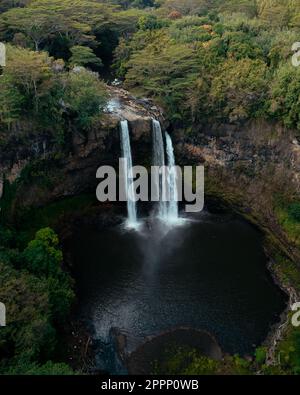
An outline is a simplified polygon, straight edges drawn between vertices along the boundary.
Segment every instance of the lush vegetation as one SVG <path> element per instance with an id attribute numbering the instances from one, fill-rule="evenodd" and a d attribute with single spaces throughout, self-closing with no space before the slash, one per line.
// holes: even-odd
<path id="1" fill-rule="evenodd" d="M 298 0 L 60 0 L 0 0 L 0 41 L 7 43 L 7 65 L 1 70 L 0 87 L 0 148 L 4 151 L 10 138 L 15 134 L 24 138 L 33 133 L 50 136 L 58 148 L 57 156 L 66 149 L 75 131 L 85 135 L 95 126 L 102 115 L 107 101 L 107 89 L 104 81 L 117 77 L 122 81 L 125 87 L 139 96 L 151 97 L 164 108 L 172 122 L 188 132 L 196 132 L 202 124 L 242 124 L 248 120 L 264 119 L 282 123 L 296 138 L 300 133 L 300 68 L 291 66 L 292 44 L 300 39 L 300 4 Z M 57 333 L 68 317 L 74 296 L 71 278 L 64 269 L 58 237 L 50 227 L 52 208 L 40 209 L 37 214 L 27 213 L 32 224 L 44 222 L 35 235 L 17 233 L 13 225 L 6 227 L 6 217 L 2 216 L 0 232 L 0 301 L 7 303 L 9 325 L 0 332 L 0 372 L 38 374 L 71 373 L 70 368 L 57 359 Z M 266 350 L 258 348 L 252 364 L 237 357 L 230 357 L 222 364 L 203 357 L 192 350 L 179 350 L 167 358 L 165 364 L 156 368 L 158 372 L 171 373 L 204 374 L 233 372 L 237 374 L 250 373 L 262 368 L 266 373 L 277 373 L 264 366 Z M 300 247 L 300 200 L 293 195 L 287 199 L 280 200 L 276 206 L 276 213 L 279 223 L 296 246 Z M 299 373 L 299 334 L 291 331 L 279 351 L 281 360 L 279 372 Z M 34 163 L 27 166 L 28 180 L 35 172 L 46 188 L 51 188 L 52 182 L 58 175 Z M 280 256 L 284 269 L 278 274 L 285 280 L 299 283 L 299 272 Z"/>
<path id="2" fill-rule="evenodd" d="M 16 238 L 11 230 L 2 228 L 0 234 L 1 245 L 0 250 L 0 299 L 7 307 L 7 326 L 0 331 L 0 373 L 13 374 L 71 374 L 72 370 L 66 364 L 53 361 L 57 354 L 57 330 L 67 322 L 71 306 L 74 300 L 73 286 L 71 278 L 62 268 L 62 253 L 59 247 L 58 237 L 51 228 L 43 228 L 37 232 L 34 240 L 30 241 L 24 250 L 20 250 L 16 242 Z"/>
<path id="3" fill-rule="evenodd" d="M 174 347 L 163 352 L 163 356 L 160 362 L 155 362 L 154 364 L 153 373 L 158 374 L 181 375 L 179 374 L 190 375 L 225 375 L 229 374 L 238 375 L 248 375 L 253 374 L 254 370 L 251 370 L 251 363 L 248 361 L 237 356 L 229 357 L 231 356 L 225 356 L 223 361 L 217 361 L 204 356 L 195 350 L 187 347 L 184 348 L 174 345 Z"/>
<path id="4" fill-rule="evenodd" d="M 161 8 L 140 20 L 139 29 L 131 38 L 121 40 L 115 52 L 115 67 L 119 76 L 125 80 L 125 85 L 138 93 L 153 96 L 164 105 L 175 120 L 179 120 L 187 125 L 210 120 L 235 123 L 259 117 L 278 119 L 291 128 L 299 130 L 299 85 L 299 70 L 291 65 L 291 46 L 299 37 L 299 5 L 292 1 L 253 1 L 248 2 L 238 0 L 225 2 L 187 1 L 164 1 Z M 238 14 L 232 11 L 239 10 Z"/>
<path id="5" fill-rule="evenodd" d="M 6 0 L 0 2 L 2 13 L 0 17 L 0 40 L 9 43 L 8 65 L 1 81 L 0 107 L 1 113 L 0 123 L 9 130 L 21 120 L 29 116 L 41 127 L 49 129 L 55 116 L 56 133 L 61 137 L 70 130 L 70 124 L 66 125 L 66 118 L 71 118 L 76 126 L 85 129 L 91 126 L 94 116 L 98 116 L 105 101 L 105 90 L 97 75 L 84 70 L 73 72 L 75 66 L 85 67 L 99 73 L 106 72 L 113 60 L 112 71 L 124 81 L 125 86 L 139 94 L 153 97 L 167 109 L 171 118 L 188 126 L 210 120 L 235 123 L 259 117 L 278 119 L 288 127 L 299 131 L 299 97 L 300 69 L 291 65 L 291 45 L 299 39 L 300 22 L 300 6 L 296 0 L 236 0 L 220 1 L 194 0 L 96 1 L 44 0 L 12 1 Z M 72 101 L 79 94 L 85 97 L 80 103 Z M 79 112 L 83 118 L 77 124 Z"/>

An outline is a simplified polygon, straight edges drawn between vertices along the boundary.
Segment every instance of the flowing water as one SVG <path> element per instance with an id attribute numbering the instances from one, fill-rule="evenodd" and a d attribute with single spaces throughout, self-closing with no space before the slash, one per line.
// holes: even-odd
<path id="1" fill-rule="evenodd" d="M 133 181 L 133 172 L 132 168 L 133 166 L 131 148 L 129 130 L 128 121 L 121 121 L 121 143 L 122 155 L 127 161 L 127 167 L 125 170 L 125 176 L 124 174 L 126 192 L 127 198 L 127 205 L 128 217 L 126 225 L 129 228 L 137 229 L 139 225 L 137 219 L 137 214 L 136 203 L 134 197 L 135 197 L 135 193 Z"/>
<path id="2" fill-rule="evenodd" d="M 173 145 L 172 140 L 169 134 L 165 132 L 167 160 L 167 164 L 165 158 L 165 147 L 163 135 L 160 122 L 156 120 L 153 120 L 153 166 L 159 166 L 164 170 L 160 173 L 155 186 L 157 191 L 159 192 L 158 217 L 163 222 L 168 225 L 174 225 L 179 224 L 178 207 L 178 199 L 177 178 L 176 165 Z"/>
<path id="3" fill-rule="evenodd" d="M 179 218 L 178 211 L 178 197 L 177 178 L 176 165 L 173 144 L 170 135 L 166 132 L 166 147 L 168 162 L 168 166 L 169 170 L 168 175 L 168 180 L 169 200 L 167 210 L 167 217 L 168 221 L 172 224 L 176 224 Z"/>
<path id="4" fill-rule="evenodd" d="M 156 166 L 162 168 L 165 166 L 165 159 L 164 144 L 162 132 L 160 122 L 156 120 L 153 120 L 153 166 Z M 166 185 L 165 184 L 166 180 L 165 179 L 165 174 L 161 173 L 157 176 L 157 181 L 155 187 L 158 194 L 159 194 L 158 215 L 159 218 L 163 219 L 167 218 L 167 202 L 163 200 L 165 200 L 165 193 L 164 193 Z"/>

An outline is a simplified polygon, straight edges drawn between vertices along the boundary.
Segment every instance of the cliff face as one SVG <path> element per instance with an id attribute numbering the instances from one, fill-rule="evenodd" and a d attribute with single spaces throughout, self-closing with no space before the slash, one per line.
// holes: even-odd
<path id="1" fill-rule="evenodd" d="M 235 171 L 239 169 L 241 174 L 254 177 L 259 174 L 268 167 L 273 167 L 272 176 L 284 168 L 289 176 L 289 182 L 292 183 L 296 191 L 300 191 L 300 145 L 298 140 L 294 137 L 294 133 L 277 124 L 271 124 L 265 121 L 257 121 L 244 124 L 243 126 L 227 125 L 209 125 L 199 130 L 195 137 L 184 137 L 182 132 L 178 132 L 178 153 L 181 157 L 183 162 L 187 158 L 192 161 L 201 161 L 211 167 L 219 167 Z"/>
<path id="2" fill-rule="evenodd" d="M 165 123 L 161 110 L 148 100 L 137 100 L 124 90 L 116 88 L 108 88 L 110 97 L 103 115 L 92 129 L 85 136 L 75 131 L 73 135 L 67 149 L 63 150 L 55 142 L 49 134 L 26 133 L 26 137 L 21 133 L 12 133 L 0 153 L 0 198 L 3 191 L 4 179 L 12 183 L 17 180 L 23 170 L 34 166 L 35 181 L 31 182 L 26 182 L 26 186 L 22 187 L 18 194 L 18 205 L 42 205 L 54 200 L 67 196 L 71 196 L 89 191 L 95 191 L 97 183 L 96 172 L 99 166 L 106 165 L 117 167 L 121 154 L 119 125 L 121 120 L 128 120 L 132 138 L 132 148 L 135 162 L 141 164 L 148 165 L 149 153 L 151 158 L 152 141 L 151 137 L 152 125 L 152 118 L 158 119 L 163 123 Z M 41 177 L 48 184 L 51 188 L 41 188 Z"/>
<path id="3" fill-rule="evenodd" d="M 272 124 L 265 121 L 248 122 L 242 126 L 226 125 L 208 125 L 187 137 L 183 130 L 175 132 L 177 143 L 177 159 L 182 164 L 204 164 L 206 172 L 206 196 L 222 199 L 231 205 L 235 209 L 246 216 L 262 228 L 272 233 L 288 255 L 294 260 L 299 260 L 299 250 L 291 242 L 279 222 L 275 207 L 278 200 L 283 196 L 286 201 L 292 200 L 300 193 L 300 145 L 293 132 L 286 129 L 278 124 Z"/>
<path id="4" fill-rule="evenodd" d="M 75 195 L 86 192 L 95 192 L 97 184 L 96 173 L 99 166 L 110 165 L 117 167 L 121 152 L 119 124 L 121 120 L 127 119 L 130 125 L 133 156 L 134 163 L 147 166 L 151 164 L 152 144 L 152 118 L 159 119 L 165 128 L 170 127 L 175 145 L 177 162 L 182 165 L 204 164 L 206 171 L 206 189 L 207 195 L 223 198 L 235 208 L 257 220 L 260 226 L 270 229 L 278 234 L 279 238 L 284 241 L 285 237 L 274 213 L 273 201 L 275 195 L 281 192 L 292 195 L 299 193 L 300 185 L 300 145 L 290 132 L 279 125 L 260 121 L 248 123 L 242 126 L 226 125 L 209 125 L 189 134 L 177 128 L 173 130 L 164 118 L 161 110 L 148 100 L 137 100 L 124 90 L 116 88 L 109 88 L 110 98 L 104 114 L 86 136 L 74 131 L 67 150 L 62 151 L 48 134 L 38 135 L 27 132 L 26 137 L 16 133 L 12 134 L 0 153 L 0 173 L 1 177 L 0 190 L 4 179 L 13 182 L 18 178 L 22 170 L 29 168 L 30 177 L 18 187 L 16 205 L 21 206 L 35 205 L 39 206 L 63 197 Z"/>

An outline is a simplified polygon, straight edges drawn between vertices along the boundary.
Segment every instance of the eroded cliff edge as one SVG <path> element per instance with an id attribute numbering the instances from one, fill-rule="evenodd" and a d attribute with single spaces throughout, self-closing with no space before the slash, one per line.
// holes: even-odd
<path id="1" fill-rule="evenodd" d="M 84 134 L 73 129 L 67 144 L 63 147 L 48 133 L 37 133 L 33 131 L 20 129 L 12 132 L 8 139 L 6 134 L 0 152 L 0 197 L 3 192 L 5 182 L 11 184 L 21 179 L 26 181 L 18 185 L 17 205 L 26 206 L 41 206 L 61 198 L 73 196 L 86 192 L 94 192 L 97 184 L 96 171 L 101 165 L 109 165 L 117 167 L 120 156 L 119 124 L 121 120 L 128 120 L 132 137 L 132 145 L 134 153 L 134 159 L 136 163 L 146 164 L 151 148 L 152 118 L 159 119 L 162 123 L 166 122 L 160 109 L 149 100 L 138 100 L 122 89 L 108 87 L 109 99 L 104 112 L 90 130 Z"/>
<path id="2" fill-rule="evenodd" d="M 74 196 L 88 192 L 94 193 L 97 185 L 96 172 L 99 166 L 104 165 L 118 166 L 120 151 L 119 124 L 120 120 L 127 119 L 130 125 L 134 163 L 147 166 L 151 165 L 152 145 L 152 118 L 159 119 L 164 127 L 171 131 L 175 145 L 177 161 L 180 165 L 204 165 L 206 172 L 206 197 L 221 199 L 263 228 L 272 232 L 287 255 L 295 261 L 299 260 L 297 241 L 288 237 L 275 212 L 274 201 L 282 193 L 291 197 L 298 196 L 300 191 L 300 144 L 294 133 L 278 124 L 264 121 L 253 121 L 242 125 L 226 124 L 198 126 L 188 132 L 180 125 L 171 125 L 161 109 L 148 99 L 137 99 L 128 92 L 120 88 L 108 87 L 110 97 L 104 113 L 86 134 L 73 130 L 66 146 L 62 148 L 49 133 L 36 133 L 32 130 L 17 130 L 4 137 L 0 152 L 0 195 L 2 194 L 4 182 L 17 184 L 17 192 L 15 196 L 15 207 L 24 206 L 41 206 L 61 198 Z"/>

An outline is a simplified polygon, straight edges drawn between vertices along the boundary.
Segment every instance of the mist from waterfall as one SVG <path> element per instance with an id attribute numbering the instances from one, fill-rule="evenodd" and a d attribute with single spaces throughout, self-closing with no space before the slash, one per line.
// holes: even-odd
<path id="1" fill-rule="evenodd" d="M 179 218 L 178 211 L 178 197 L 177 178 L 176 165 L 173 144 L 170 135 L 166 132 L 166 143 L 167 161 L 168 171 L 164 174 L 159 174 L 156 183 L 156 187 L 159 193 L 158 217 L 166 224 L 170 225 L 178 223 Z M 165 149 L 163 135 L 160 122 L 156 120 L 153 120 L 153 166 L 166 166 L 165 155 Z"/>
<path id="2" fill-rule="evenodd" d="M 128 217 L 126 226 L 131 229 L 137 229 L 139 226 L 137 219 L 137 215 L 136 202 L 134 198 L 135 197 L 135 193 L 133 181 L 133 165 L 131 148 L 128 121 L 124 120 L 126 121 L 121 121 L 121 146 L 123 158 L 127 159 L 127 169 L 125 169 L 125 176 L 124 174 L 126 192 Z"/>

